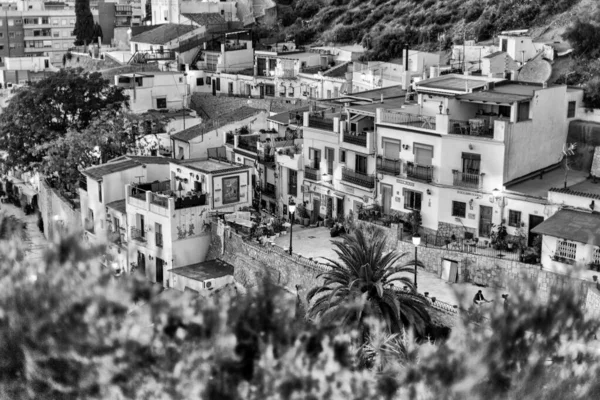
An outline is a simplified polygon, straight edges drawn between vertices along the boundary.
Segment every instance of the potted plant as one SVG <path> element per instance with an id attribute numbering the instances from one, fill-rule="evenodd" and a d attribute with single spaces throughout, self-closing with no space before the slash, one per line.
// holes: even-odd
<path id="1" fill-rule="evenodd" d="M 413 237 L 419 233 L 420 228 L 422 224 L 422 219 L 421 214 L 419 210 L 413 210 L 409 216 L 409 220 Z"/>
<path id="2" fill-rule="evenodd" d="M 331 228 L 330 231 L 330 236 L 332 237 L 336 237 L 346 233 L 346 231 L 343 224 L 339 222 L 335 222 Z"/>

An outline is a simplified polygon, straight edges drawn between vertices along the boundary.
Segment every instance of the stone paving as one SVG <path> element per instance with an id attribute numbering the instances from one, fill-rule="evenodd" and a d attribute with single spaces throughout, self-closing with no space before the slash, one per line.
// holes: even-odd
<path id="1" fill-rule="evenodd" d="M 441 279 L 435 274 L 418 268 L 417 275 L 417 283 L 419 292 L 423 293 L 428 292 L 429 297 L 435 297 L 440 300 L 453 305 L 459 305 L 463 308 L 469 308 L 472 304 L 472 299 L 478 290 L 482 290 L 485 298 L 489 300 L 502 301 L 501 293 L 497 293 L 494 289 L 482 287 L 469 283 L 458 283 L 452 284 Z M 293 252 L 320 262 L 327 262 L 322 258 L 338 259 L 331 243 L 332 240 L 338 241 L 342 241 L 342 238 L 331 238 L 328 228 L 321 227 L 317 228 L 307 228 L 294 225 L 292 244 Z M 287 249 L 289 248 L 289 242 L 290 238 L 289 233 L 275 239 L 275 245 Z M 464 298 L 460 301 L 461 296 L 458 293 L 464 293 Z"/>
<path id="2" fill-rule="evenodd" d="M 26 259 L 30 261 L 36 261 L 41 260 L 45 249 L 49 247 L 49 243 L 37 226 L 37 214 L 26 215 L 22 209 L 10 204 L 2 204 L 0 207 L 0 212 L 6 215 L 12 215 L 26 223 L 26 237 L 24 241 L 26 248 Z"/>

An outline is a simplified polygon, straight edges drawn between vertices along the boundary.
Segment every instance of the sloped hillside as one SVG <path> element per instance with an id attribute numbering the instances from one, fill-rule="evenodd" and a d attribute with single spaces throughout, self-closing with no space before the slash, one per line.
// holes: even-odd
<path id="1" fill-rule="evenodd" d="M 488 40 L 502 30 L 526 28 L 540 26 L 547 27 L 557 21 L 562 25 L 572 20 L 573 8 L 577 7 L 579 12 L 589 12 L 589 10 L 579 10 L 578 3 L 585 3 L 591 7 L 593 2 L 586 0 L 315 0 L 278 0 L 280 22 L 287 32 L 295 35 L 298 41 L 307 43 L 312 41 L 346 43 L 360 43 L 369 50 L 368 58 L 385 60 L 399 56 L 404 45 L 426 49 L 446 49 L 453 43 L 459 43 L 464 39 Z"/>

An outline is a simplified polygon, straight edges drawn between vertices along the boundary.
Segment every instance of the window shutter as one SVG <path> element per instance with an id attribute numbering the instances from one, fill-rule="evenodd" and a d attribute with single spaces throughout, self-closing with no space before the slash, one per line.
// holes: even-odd
<path id="1" fill-rule="evenodd" d="M 324 156 L 325 160 L 328 160 L 328 152 L 329 154 L 328 148 L 325 148 L 325 152 Z"/>
<path id="2" fill-rule="evenodd" d="M 309 160 L 312 160 L 314 157 L 314 150 L 313 148 L 309 148 Z"/>

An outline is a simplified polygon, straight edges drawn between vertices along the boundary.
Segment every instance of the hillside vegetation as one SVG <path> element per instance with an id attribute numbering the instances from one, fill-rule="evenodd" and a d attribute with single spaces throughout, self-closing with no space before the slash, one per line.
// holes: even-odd
<path id="1" fill-rule="evenodd" d="M 566 24 L 570 22 L 571 16 L 568 12 L 579 3 L 589 3 L 585 0 L 399 0 L 278 0 L 280 21 L 285 32 L 294 34 L 297 42 L 305 43 L 314 42 L 359 43 L 368 49 L 367 59 L 387 60 L 400 56 L 403 47 L 408 46 L 432 50 L 448 49 L 454 43 L 461 43 L 463 39 L 486 40 L 503 30 L 520 29 L 551 24 L 559 18 Z M 567 18 L 560 18 L 565 11 Z"/>

